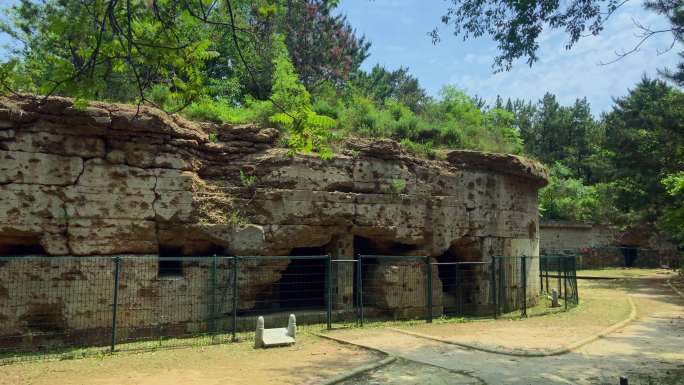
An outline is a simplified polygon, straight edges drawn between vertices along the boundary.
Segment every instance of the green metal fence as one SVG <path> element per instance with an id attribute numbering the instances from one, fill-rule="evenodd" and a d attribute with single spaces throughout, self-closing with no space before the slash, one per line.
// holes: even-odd
<path id="1" fill-rule="evenodd" d="M 300 327 L 318 330 L 357 325 L 375 321 L 419 319 L 431 322 L 435 317 L 464 316 L 494 317 L 517 311 L 524 316 L 539 292 L 538 283 L 530 284 L 538 267 L 540 278 L 551 282 L 558 266 L 566 302 L 578 301 L 574 265 L 558 258 L 551 260 L 534 257 L 493 257 L 489 262 L 440 262 L 424 256 L 395 256 L 359 255 L 354 258 L 334 258 L 328 255 L 166 257 L 133 255 L 128 256 L 64 257 L 30 256 L 0 257 L 0 363 L 53 355 L 87 355 L 95 353 L 189 345 L 218 344 L 252 337 L 258 315 L 265 315 L 266 327 L 283 327 L 290 313 L 295 313 Z"/>
<path id="2" fill-rule="evenodd" d="M 555 290 L 558 294 L 559 299 L 563 302 L 563 306 L 567 309 L 570 307 L 575 306 L 579 303 L 579 294 L 577 284 L 577 256 L 540 256 L 540 264 L 539 275 L 542 292 L 550 295 Z"/>

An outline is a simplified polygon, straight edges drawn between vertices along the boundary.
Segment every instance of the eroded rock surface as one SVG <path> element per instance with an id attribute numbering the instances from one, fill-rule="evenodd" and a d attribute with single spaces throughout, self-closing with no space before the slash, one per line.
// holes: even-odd
<path id="1" fill-rule="evenodd" d="M 71 254 L 158 253 L 161 246 L 183 247 L 183 254 L 198 254 L 216 245 L 234 254 L 283 254 L 295 247 L 328 245 L 335 236 L 357 235 L 420 247 L 424 253 L 437 256 L 445 252 L 454 241 L 465 237 L 490 239 L 491 253 L 502 254 L 509 239 L 536 239 L 537 213 L 536 189 L 545 183 L 546 171 L 537 163 L 512 155 L 487 154 L 470 151 L 452 151 L 445 161 L 427 161 L 409 156 L 392 140 L 371 141 L 356 139 L 329 162 L 312 155 L 287 156 L 285 149 L 275 147 L 278 131 L 250 126 L 196 124 L 151 108 L 97 103 L 81 111 L 65 98 L 38 99 L 26 96 L 0 99 L 0 203 L 0 250 L 38 243 L 50 255 Z M 245 186 L 239 172 L 257 177 L 254 186 Z M 215 133 L 219 141 L 211 142 L 208 133 Z"/>
<path id="2" fill-rule="evenodd" d="M 546 170 L 538 163 L 516 156 L 452 150 L 444 160 L 422 160 L 405 153 L 396 141 L 355 138 L 341 145 L 333 159 L 325 162 L 316 155 L 291 155 L 278 145 L 278 130 L 250 125 L 196 124 L 151 108 L 93 102 L 85 109 L 78 109 L 69 98 L 52 97 L 46 100 L 29 96 L 0 97 L 0 255 L 29 254 L 86 256 L 119 254 L 230 255 L 287 255 L 303 248 L 318 248 L 335 256 L 351 257 L 358 253 L 430 256 L 441 261 L 486 261 L 493 255 L 537 255 L 539 245 L 537 190 L 547 182 Z M 403 299 L 391 290 L 406 273 L 402 266 L 381 265 L 371 276 L 387 281 L 378 301 L 389 307 L 420 307 L 425 305 L 424 295 Z M 268 296 L 269 286 L 287 266 L 287 262 L 254 268 L 260 278 L 241 285 L 246 308 L 259 296 Z M 339 282 L 352 279 L 351 270 L 339 267 L 336 300 L 349 303 L 352 297 L 351 285 L 344 286 Z M 533 270 L 527 277 L 537 277 Z"/>

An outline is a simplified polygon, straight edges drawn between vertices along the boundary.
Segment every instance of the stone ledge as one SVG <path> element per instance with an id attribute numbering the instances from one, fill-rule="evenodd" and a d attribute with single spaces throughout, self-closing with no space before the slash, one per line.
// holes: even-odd
<path id="1" fill-rule="evenodd" d="M 548 182 L 548 170 L 539 162 L 516 155 L 483 152 L 470 150 L 452 150 L 447 155 L 447 160 L 452 164 L 461 168 L 468 169 L 476 169 L 506 174 L 530 180 L 538 187 L 544 187 Z"/>

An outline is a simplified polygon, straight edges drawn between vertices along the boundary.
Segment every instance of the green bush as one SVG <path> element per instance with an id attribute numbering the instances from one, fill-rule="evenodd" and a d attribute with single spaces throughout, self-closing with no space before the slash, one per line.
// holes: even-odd
<path id="1" fill-rule="evenodd" d="M 406 150 L 415 155 L 432 159 L 436 158 L 436 152 L 433 147 L 433 143 L 430 141 L 423 143 L 416 143 L 407 138 L 401 140 L 401 144 Z"/>
<path id="2" fill-rule="evenodd" d="M 392 179 L 391 182 L 391 189 L 393 193 L 398 194 L 399 194 L 405 191 L 406 187 L 406 181 L 402 179 Z"/>

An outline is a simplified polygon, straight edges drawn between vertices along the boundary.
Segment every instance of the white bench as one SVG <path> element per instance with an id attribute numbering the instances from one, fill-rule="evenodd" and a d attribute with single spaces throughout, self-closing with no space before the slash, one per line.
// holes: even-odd
<path id="1" fill-rule="evenodd" d="M 291 345 L 295 343 L 296 333 L 296 319 L 294 314 L 290 314 L 287 328 L 279 328 L 265 329 L 263 316 L 259 316 L 257 320 L 255 340 L 255 348 L 261 348 Z"/>

